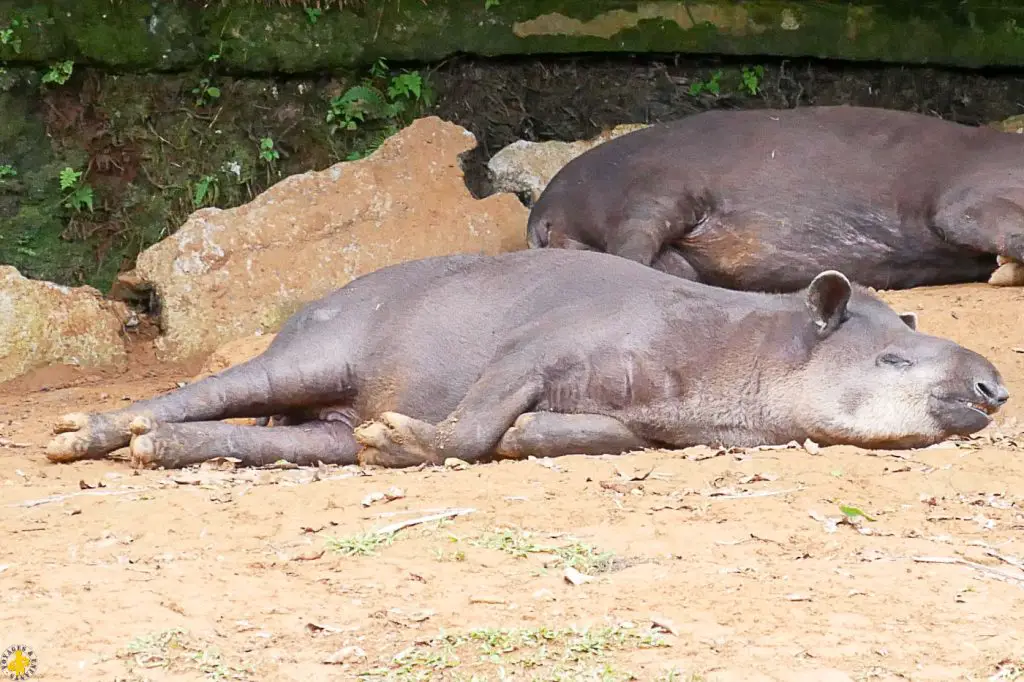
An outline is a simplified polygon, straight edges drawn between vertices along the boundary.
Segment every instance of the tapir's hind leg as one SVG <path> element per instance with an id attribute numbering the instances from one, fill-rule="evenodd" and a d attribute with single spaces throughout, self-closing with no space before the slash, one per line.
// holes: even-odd
<path id="1" fill-rule="evenodd" d="M 130 444 L 132 463 L 137 468 L 163 467 L 169 469 L 186 467 L 216 457 L 230 457 L 240 459 L 239 467 L 260 466 L 283 460 L 301 465 L 314 465 L 318 462 L 343 465 L 356 463 L 356 455 L 360 447 L 355 440 L 351 426 L 343 421 L 311 421 L 302 424 L 267 428 L 234 425 L 221 422 L 153 423 L 144 418 L 138 418 L 130 425 L 133 433 Z"/>
<path id="2" fill-rule="evenodd" d="M 381 461 L 372 461 L 378 456 L 368 452 L 365 462 L 391 467 L 408 466 L 422 462 L 439 463 L 450 456 L 470 462 L 488 455 L 517 418 L 535 405 L 544 386 L 541 367 L 532 356 L 522 353 L 509 353 L 501 360 L 487 369 L 471 387 L 452 413 L 437 426 L 396 413 L 385 413 L 375 421 L 355 428 L 356 439 L 361 443 L 378 450 Z"/>
<path id="3" fill-rule="evenodd" d="M 654 260 L 651 265 L 655 269 L 677 277 L 693 281 L 700 282 L 701 279 L 696 269 L 690 264 L 679 250 L 672 246 L 665 246 Z"/>
<path id="4" fill-rule="evenodd" d="M 57 435 L 47 447 L 47 456 L 51 461 L 62 462 L 101 457 L 109 452 L 128 445 L 131 437 L 129 426 L 135 417 L 146 417 L 155 421 L 173 423 L 248 417 L 264 417 L 287 412 L 294 408 L 320 404 L 341 403 L 351 396 L 352 384 L 350 369 L 344 362 L 330 361 L 330 354 L 309 353 L 306 360 L 288 355 L 261 356 L 171 392 L 134 403 L 123 409 L 101 414 L 71 413 L 60 418 L 53 429 Z"/>

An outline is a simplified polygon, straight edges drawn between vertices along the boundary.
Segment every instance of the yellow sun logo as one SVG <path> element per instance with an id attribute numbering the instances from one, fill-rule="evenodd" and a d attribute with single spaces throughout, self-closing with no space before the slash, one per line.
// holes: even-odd
<path id="1" fill-rule="evenodd" d="M 0 669 L 9 679 L 18 681 L 30 679 L 36 673 L 36 664 L 34 652 L 28 647 L 21 645 L 15 645 L 6 649 L 0 657 Z"/>

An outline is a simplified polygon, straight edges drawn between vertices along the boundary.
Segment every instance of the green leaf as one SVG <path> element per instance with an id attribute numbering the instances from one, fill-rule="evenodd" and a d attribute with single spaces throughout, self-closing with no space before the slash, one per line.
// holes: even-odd
<path id="1" fill-rule="evenodd" d="M 849 518 L 862 517 L 869 521 L 875 521 L 875 519 L 869 516 L 861 510 L 855 507 L 844 505 L 839 505 L 839 508 L 842 513 Z"/>
<path id="2" fill-rule="evenodd" d="M 69 167 L 65 167 L 59 174 L 60 188 L 62 190 L 66 190 L 74 186 L 78 181 L 81 175 L 81 173 Z"/>
<path id="3" fill-rule="evenodd" d="M 209 86 L 206 90 L 206 94 L 210 97 L 215 99 L 220 97 L 221 92 L 219 88 L 215 86 Z"/>

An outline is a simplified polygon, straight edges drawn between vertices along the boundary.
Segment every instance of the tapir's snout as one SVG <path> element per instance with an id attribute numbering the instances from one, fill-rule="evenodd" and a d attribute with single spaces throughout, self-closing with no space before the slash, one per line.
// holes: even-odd
<path id="1" fill-rule="evenodd" d="M 986 378 L 975 381 L 974 390 L 980 401 L 980 405 L 987 414 L 993 414 L 1006 403 L 1009 397 L 1009 391 L 998 378 Z"/>
<path id="2" fill-rule="evenodd" d="M 933 414 L 949 434 L 968 435 L 982 429 L 990 423 L 993 415 L 1008 401 L 1010 394 L 998 371 L 992 364 L 982 357 L 970 352 L 967 357 L 960 356 L 965 361 L 951 379 L 937 395 L 933 394 Z"/>

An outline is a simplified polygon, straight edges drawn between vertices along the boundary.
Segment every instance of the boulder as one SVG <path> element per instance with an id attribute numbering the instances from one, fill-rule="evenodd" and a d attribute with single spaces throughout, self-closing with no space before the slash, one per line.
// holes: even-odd
<path id="1" fill-rule="evenodd" d="M 0 381 L 6 381 L 39 367 L 54 364 L 67 364 L 83 367 L 124 366 L 127 357 L 122 331 L 131 314 L 124 304 L 104 299 L 98 290 L 88 286 L 71 288 L 44 281 L 33 280 L 23 277 L 15 267 L 0 265 Z"/>
<path id="2" fill-rule="evenodd" d="M 209 352 L 228 341 L 276 330 L 300 306 L 373 270 L 407 260 L 456 253 L 495 253 L 526 248 L 525 228 L 528 212 L 513 194 L 497 194 L 478 201 L 465 185 L 460 156 L 477 145 L 471 132 L 435 117 L 422 118 L 393 136 L 369 157 L 285 178 L 248 203 L 231 209 L 206 208 L 195 212 L 176 233 L 139 254 L 134 279 L 151 285 L 160 301 L 162 335 L 157 341 L 157 354 L 165 360 L 182 360 Z"/>
<path id="3" fill-rule="evenodd" d="M 644 124 L 621 124 L 590 139 L 570 142 L 555 141 L 541 142 L 517 141 L 499 150 L 488 162 L 488 169 L 495 191 L 514 193 L 524 198 L 531 205 L 538 199 L 542 191 L 558 171 L 570 161 L 586 151 L 602 143 L 633 131 L 648 127 Z"/>

